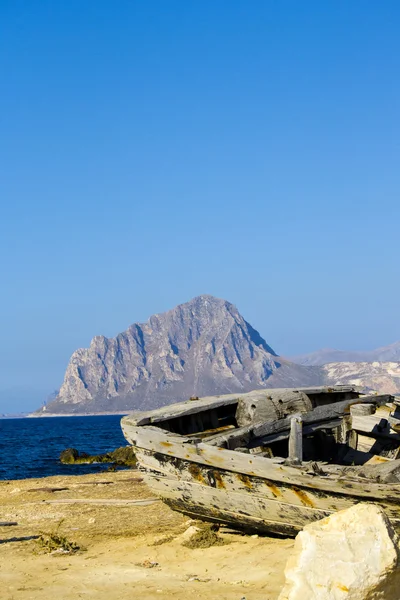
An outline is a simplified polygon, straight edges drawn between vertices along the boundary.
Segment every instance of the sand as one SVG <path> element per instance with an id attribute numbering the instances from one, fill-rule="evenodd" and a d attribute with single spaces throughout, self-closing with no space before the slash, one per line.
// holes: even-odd
<path id="1" fill-rule="evenodd" d="M 182 535 L 193 522 L 183 515 L 174 512 L 157 499 L 142 481 L 136 470 L 15 481 L 0 482 L 0 521 L 17 521 L 17 526 L 0 528 L 0 600 L 7 600 L 70 600 L 78 598 L 104 600 L 175 598 L 179 600 L 190 598 L 232 600 L 276 600 L 284 581 L 283 571 L 294 540 L 264 537 L 248 536 L 222 529 L 220 534 L 226 544 L 203 549 L 192 549 L 182 546 Z M 72 554 L 41 554 L 36 541 L 30 537 L 54 531 L 58 528 L 59 532 L 87 550 Z"/>

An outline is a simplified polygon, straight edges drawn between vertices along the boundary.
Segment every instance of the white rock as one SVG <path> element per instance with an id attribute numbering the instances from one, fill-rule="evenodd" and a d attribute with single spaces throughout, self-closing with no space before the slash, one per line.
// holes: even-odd
<path id="1" fill-rule="evenodd" d="M 199 527 L 191 525 L 185 532 L 179 536 L 181 541 L 183 542 L 187 542 L 188 541 L 201 530 Z"/>
<path id="2" fill-rule="evenodd" d="M 400 600 L 400 562 L 398 538 L 382 509 L 375 505 L 363 503 L 333 514 L 320 521 L 309 524 L 297 535 L 292 555 L 289 559 L 285 571 L 286 582 L 278 600 Z"/>

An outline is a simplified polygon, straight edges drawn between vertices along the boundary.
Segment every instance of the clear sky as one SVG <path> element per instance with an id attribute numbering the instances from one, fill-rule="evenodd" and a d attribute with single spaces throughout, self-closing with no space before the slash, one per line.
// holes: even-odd
<path id="1" fill-rule="evenodd" d="M 328 346 L 346 349 L 368 349 L 400 339 L 399 303 L 400 133 L 400 5 L 398 1 L 354 0 L 251 0 L 84 0 L 0 0 L 0 268 L 1 278 L 0 411 L 34 409 L 60 384 L 72 350 L 87 345 L 95 334 L 114 335 L 135 323 L 204 292 L 231 300 L 278 353 L 289 355 Z"/>

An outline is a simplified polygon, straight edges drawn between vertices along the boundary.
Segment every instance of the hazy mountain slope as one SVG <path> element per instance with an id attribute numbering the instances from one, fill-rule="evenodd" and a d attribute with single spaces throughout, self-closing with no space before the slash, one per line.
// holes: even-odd
<path id="1" fill-rule="evenodd" d="M 344 351 L 333 349 L 323 349 L 307 354 L 290 357 L 290 360 L 298 364 L 311 366 L 314 365 L 322 365 L 334 362 L 400 362 L 400 341 L 387 346 L 378 348 L 371 351 Z"/>
<path id="2" fill-rule="evenodd" d="M 361 386 L 365 391 L 372 390 L 381 393 L 400 394 L 400 362 L 361 362 L 357 363 L 353 362 L 337 362 L 327 364 L 322 367 L 325 377 L 326 382 L 332 384 L 352 384 Z"/>
<path id="3" fill-rule="evenodd" d="M 46 412 L 61 413 L 114 411 L 141 408 L 149 409 L 176 401 L 187 399 L 193 395 L 200 396 L 250 390 L 263 387 L 285 387 L 321 384 L 323 376 L 320 368 L 300 366 L 278 357 L 257 332 L 243 318 L 235 307 L 227 301 L 208 296 L 200 296 L 187 303 L 180 305 L 165 313 L 152 316 L 146 324 L 135 324 L 111 340 L 101 336 L 94 337 L 88 349 L 78 349 L 72 356 L 65 374 L 64 382 L 56 399 L 47 406 Z"/>

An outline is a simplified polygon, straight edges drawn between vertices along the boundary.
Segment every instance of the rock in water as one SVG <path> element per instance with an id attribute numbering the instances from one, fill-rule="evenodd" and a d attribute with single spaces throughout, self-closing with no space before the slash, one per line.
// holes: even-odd
<path id="1" fill-rule="evenodd" d="M 398 538 L 382 509 L 374 505 L 362 503 L 336 513 L 320 521 L 309 524 L 297 535 L 292 556 L 288 560 L 285 571 L 286 581 L 285 586 L 280 595 L 278 600 L 400 600 L 400 562 Z"/>
<path id="2" fill-rule="evenodd" d="M 60 457 L 60 461 L 64 464 L 71 464 L 75 463 L 80 456 L 80 454 L 78 450 L 73 448 L 69 448 L 61 452 Z"/>

